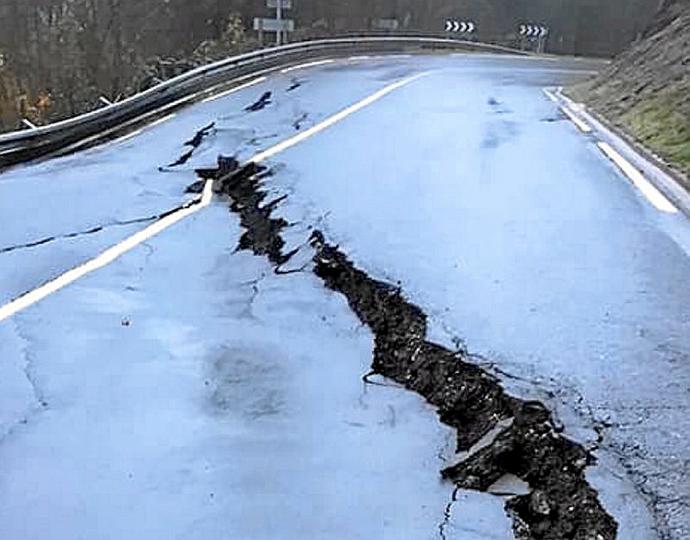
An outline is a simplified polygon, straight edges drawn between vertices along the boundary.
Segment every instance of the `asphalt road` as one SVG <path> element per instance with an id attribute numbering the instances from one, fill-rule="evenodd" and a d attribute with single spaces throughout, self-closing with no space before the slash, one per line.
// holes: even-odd
<path id="1" fill-rule="evenodd" d="M 659 212 L 543 94 L 543 86 L 565 85 L 597 67 L 584 61 L 477 55 L 355 59 L 276 75 L 251 87 L 189 109 L 130 138 L 71 156 L 9 171 L 0 176 L 0 305 L 90 258 L 145 226 L 145 221 L 185 201 L 184 187 L 195 180 L 194 166 L 211 166 L 219 153 L 247 159 L 403 78 L 426 74 L 267 161 L 273 173 L 264 185 L 275 197 L 288 196 L 273 212 L 291 223 L 287 245 L 302 246 L 315 225 L 370 275 L 396 284 L 429 315 L 435 340 L 450 346 L 461 343 L 514 394 L 544 401 L 558 416 L 568 435 L 593 449 L 600 461 L 588 474 L 608 510 L 619 521 L 621 539 L 688 538 L 690 365 L 690 228 L 684 215 Z M 438 469 L 452 457 L 452 435 L 418 397 L 396 388 L 363 386 L 360 379 L 371 363 L 371 334 L 356 321 L 342 298 L 327 292 L 309 272 L 275 277 L 264 259 L 235 251 L 242 229 L 222 200 L 0 325 L 0 529 L 6 539 L 157 538 L 512 538 L 502 499 L 465 491 L 445 516 L 453 488 L 438 481 Z M 168 168 L 187 148 L 182 144 L 210 122 L 216 125 L 186 164 Z M 272 102 L 254 113 L 243 110 L 268 90 Z"/>

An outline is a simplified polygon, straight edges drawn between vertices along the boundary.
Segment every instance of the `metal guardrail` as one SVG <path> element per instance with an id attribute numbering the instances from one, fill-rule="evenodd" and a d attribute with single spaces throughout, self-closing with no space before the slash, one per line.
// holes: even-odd
<path id="1" fill-rule="evenodd" d="M 487 51 L 504 53 L 525 54 L 520 51 L 500 46 L 468 41 L 426 37 L 390 36 L 386 37 L 354 37 L 325 39 L 302 42 L 250 52 L 196 68 L 119 102 L 87 113 L 33 129 L 7 133 L 0 135 L 0 168 L 2 168 L 48 155 L 129 123 L 160 108 L 204 90 L 262 70 L 285 66 L 295 62 L 320 57 L 333 57 L 361 53 L 381 53 L 438 50 Z"/>

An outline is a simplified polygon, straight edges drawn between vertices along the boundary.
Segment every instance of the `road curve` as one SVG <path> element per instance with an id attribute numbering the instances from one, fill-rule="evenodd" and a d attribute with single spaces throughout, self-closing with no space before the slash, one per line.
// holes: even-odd
<path id="1" fill-rule="evenodd" d="M 690 230 L 685 216 L 658 211 L 601 152 L 592 135 L 584 134 L 541 91 L 585 76 L 597 66 L 582 61 L 475 54 L 352 59 L 274 75 L 255 85 L 183 111 L 135 136 L 75 155 L 11 170 L 0 176 L 0 305 L 95 256 L 185 200 L 184 188 L 197 179 L 193 168 L 214 166 L 218 153 L 249 159 L 402 79 L 426 74 L 265 161 L 271 172 L 262 185 L 277 203 L 270 208 L 288 224 L 285 249 L 302 249 L 279 276 L 265 259 L 234 249 L 243 245 L 241 223 L 222 198 L 110 264 L 0 324 L 0 519 L 7 539 L 146 538 L 513 538 L 501 497 L 462 491 L 453 503 L 452 487 L 439 481 L 438 470 L 454 459 L 453 435 L 419 397 L 382 380 L 373 385 L 361 382 L 371 363 L 372 334 L 358 323 L 343 298 L 328 292 L 309 271 L 308 235 L 316 227 L 370 276 L 394 284 L 428 315 L 432 339 L 451 348 L 461 344 L 515 396 L 544 402 L 555 414 L 567 436 L 592 450 L 599 460 L 587 476 L 619 526 L 619 539 L 686 538 L 688 534 L 688 404 L 690 337 L 690 294 L 685 284 L 690 267 Z M 183 145 L 201 133 L 198 145 Z"/>

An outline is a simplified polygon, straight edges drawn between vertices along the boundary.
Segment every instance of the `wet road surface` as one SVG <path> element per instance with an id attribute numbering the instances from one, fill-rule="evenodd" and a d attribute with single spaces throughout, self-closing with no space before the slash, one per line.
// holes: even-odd
<path id="1" fill-rule="evenodd" d="M 407 296 L 428 313 L 436 341 L 464 345 L 516 395 L 540 400 L 554 410 L 570 436 L 595 450 L 600 462 L 589 474 L 625 539 L 655 538 L 654 525 L 674 539 L 688 536 L 688 520 L 690 293 L 688 288 L 690 231 L 685 217 L 657 212 L 543 94 L 542 87 L 566 84 L 593 68 L 586 61 L 455 55 L 355 61 L 277 75 L 246 90 L 192 108 L 130 139 L 73 156 L 9 171 L 0 177 L 1 248 L 18 247 L 0 254 L 0 302 L 6 301 L 92 256 L 138 227 L 121 223 L 160 213 L 184 200 L 183 188 L 196 179 L 192 168 L 212 165 L 219 153 L 246 159 L 393 82 L 418 73 L 428 74 L 267 162 L 274 172 L 265 185 L 275 196 L 289 195 L 274 211 L 294 225 L 291 243 L 305 242 L 310 226 L 318 227 L 370 275 L 401 286 Z M 309 275 L 273 276 L 261 259 L 234 252 L 241 231 L 220 200 L 199 216 L 173 228 L 104 269 L 0 325 L 0 390 L 0 520 L 8 538 L 265 538 L 320 537 L 438 538 L 451 488 L 439 481 L 438 470 L 452 454 L 451 436 L 418 397 L 398 389 L 363 386 L 360 379 L 370 366 L 371 335 L 353 319 L 342 299 L 327 292 Z M 501 500 L 468 492 L 455 504 L 443 535 L 448 538 L 511 538 Z M 214 120 L 215 128 L 184 166 L 166 168 L 186 150 L 182 143 Z M 105 231 L 21 248 L 37 239 L 86 230 L 107 224 Z M 269 90 L 272 102 L 254 113 L 243 110 Z"/>

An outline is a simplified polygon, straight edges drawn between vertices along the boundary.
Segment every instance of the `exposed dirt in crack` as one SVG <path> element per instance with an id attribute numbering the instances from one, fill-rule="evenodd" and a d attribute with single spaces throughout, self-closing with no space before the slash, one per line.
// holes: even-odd
<path id="1" fill-rule="evenodd" d="M 291 85 L 287 88 L 286 92 L 291 92 L 301 87 L 302 83 L 299 79 L 295 78 L 291 80 Z"/>
<path id="2" fill-rule="evenodd" d="M 375 347 L 371 375 L 378 374 L 420 395 L 437 408 L 442 423 L 457 429 L 457 451 L 470 451 L 463 461 L 444 468 L 441 474 L 458 488 L 486 492 L 490 486 L 506 474 L 512 474 L 530 485 L 530 494 L 515 496 L 507 501 L 506 510 L 512 518 L 515 535 L 520 540 L 614 540 L 617 534 L 617 524 L 601 505 L 596 492 L 586 480 L 585 470 L 595 459 L 584 447 L 562 436 L 551 414 L 541 402 L 518 399 L 507 394 L 496 377 L 473 363 L 464 351 L 451 351 L 427 340 L 427 315 L 405 298 L 400 288 L 374 279 L 358 268 L 335 246 L 330 245 L 320 231 L 314 229 L 309 240 L 313 251 L 313 271 L 328 288 L 344 295 L 354 313 L 375 335 Z M 250 164 L 225 175 L 220 175 L 215 188 L 231 197 L 231 210 L 239 214 L 245 232 L 238 247 L 265 256 L 278 267 L 288 261 L 295 253 L 282 254 L 284 242 L 279 233 L 289 225 L 284 220 L 271 217 L 271 213 L 283 198 L 264 204 L 267 194 L 261 188 L 261 182 L 271 171 L 257 164 Z M 438 531 L 444 539 L 454 496 Z M 498 435 L 478 449 L 472 448 L 495 429 Z"/>
<path id="3" fill-rule="evenodd" d="M 301 128 L 304 122 L 308 120 L 309 115 L 308 113 L 304 113 L 294 120 L 292 125 L 295 130 L 299 131 Z"/>
<path id="4" fill-rule="evenodd" d="M 179 166 L 187 163 L 187 162 L 192 156 L 196 150 L 202 143 L 204 139 L 214 132 L 215 128 L 215 122 L 213 122 L 198 131 L 192 138 L 184 143 L 184 146 L 191 146 L 190 150 L 184 153 L 175 161 L 166 166 L 170 168 Z"/>
<path id="5" fill-rule="evenodd" d="M 438 526 L 439 539 L 443 540 L 448 540 L 447 532 L 446 532 L 451 520 L 452 516 L 453 507 L 457 501 L 460 487 L 455 487 L 451 493 L 451 497 L 444 510 L 443 518 L 442 522 Z"/>
<path id="6" fill-rule="evenodd" d="M 246 107 L 245 110 L 247 112 L 256 112 L 261 110 L 271 103 L 272 92 L 267 91 L 254 103 Z"/>

